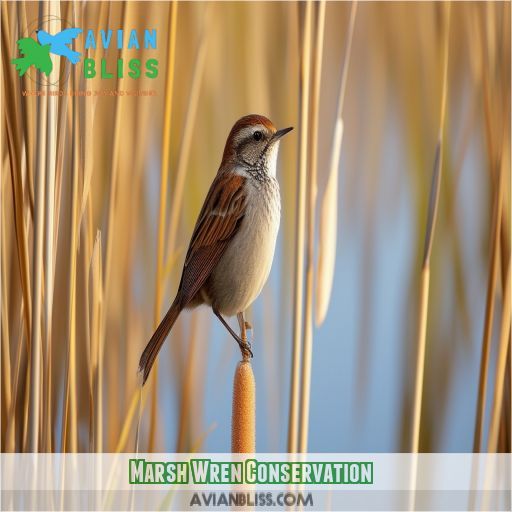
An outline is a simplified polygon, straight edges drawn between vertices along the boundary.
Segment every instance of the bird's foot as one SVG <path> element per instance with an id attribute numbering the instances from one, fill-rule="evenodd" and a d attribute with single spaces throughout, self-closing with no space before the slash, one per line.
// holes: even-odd
<path id="1" fill-rule="evenodd" d="M 212 308 L 214 313 L 225 327 L 231 335 L 237 342 L 241 350 L 244 361 L 247 361 L 254 356 L 253 355 L 250 344 L 245 338 L 245 323 L 243 324 L 241 323 L 243 319 L 242 313 L 237 315 L 239 320 L 240 325 L 242 331 L 240 336 L 232 329 L 216 308 Z M 243 325 L 244 329 L 242 329 Z"/>
<path id="2" fill-rule="evenodd" d="M 239 341 L 239 345 L 243 359 L 246 361 L 253 357 L 253 353 L 251 349 L 251 344 L 247 341 L 243 342 L 242 340 L 240 343 Z"/>

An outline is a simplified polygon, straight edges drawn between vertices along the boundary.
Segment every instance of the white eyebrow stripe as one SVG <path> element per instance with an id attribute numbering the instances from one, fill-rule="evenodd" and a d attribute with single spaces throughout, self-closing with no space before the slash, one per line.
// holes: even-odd
<path id="1" fill-rule="evenodd" d="M 249 137 L 257 130 L 264 132 L 262 133 L 267 133 L 267 129 L 262 125 L 261 124 L 257 124 L 257 125 L 248 126 L 243 128 L 238 134 L 237 140 L 241 140 L 245 139 Z"/>

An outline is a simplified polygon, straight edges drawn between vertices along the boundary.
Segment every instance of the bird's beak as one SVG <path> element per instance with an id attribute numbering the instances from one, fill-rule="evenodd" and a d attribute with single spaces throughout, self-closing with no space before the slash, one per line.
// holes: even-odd
<path id="1" fill-rule="evenodd" d="M 292 130 L 293 130 L 293 127 L 289 127 L 287 128 L 281 129 L 275 132 L 272 138 L 273 141 L 276 141 L 286 134 Z"/>

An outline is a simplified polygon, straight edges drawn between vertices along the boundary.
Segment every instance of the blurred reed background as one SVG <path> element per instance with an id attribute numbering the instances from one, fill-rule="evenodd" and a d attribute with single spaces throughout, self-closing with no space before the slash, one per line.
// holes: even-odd
<path id="1" fill-rule="evenodd" d="M 140 353 L 176 291 L 186 247 L 201 204 L 218 166 L 228 131 L 238 117 L 251 112 L 268 115 L 278 127 L 294 125 L 297 129 L 281 143 L 279 170 L 283 204 L 278 248 L 269 282 L 248 316 L 255 329 L 253 366 L 257 391 L 257 450 L 266 452 L 306 449 L 313 451 L 510 451 L 510 299 L 510 179 L 510 3 L 363 3 L 229 2 L 2 2 L 2 178 L 1 227 L 2 451 L 133 451 L 140 413 L 140 451 L 229 451 L 232 380 L 240 350 L 206 308 L 182 315 L 159 357 L 159 367 L 143 391 L 140 411 L 137 366 Z M 159 58 L 159 78 L 85 79 L 76 65 L 63 89 L 156 89 L 157 97 L 41 98 L 22 96 L 21 90 L 36 88 L 28 77 L 18 78 L 10 59 L 19 55 L 15 43 L 49 15 L 85 29 L 157 29 L 158 50 L 89 50 L 89 56 L 115 64 L 117 57 Z M 55 20 L 50 31 L 62 29 Z"/>

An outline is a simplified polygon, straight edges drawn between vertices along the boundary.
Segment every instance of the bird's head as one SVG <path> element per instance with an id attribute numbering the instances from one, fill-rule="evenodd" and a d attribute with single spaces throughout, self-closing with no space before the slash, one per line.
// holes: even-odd
<path id="1" fill-rule="evenodd" d="M 43 30 L 36 30 L 36 34 L 38 42 L 42 45 L 51 44 L 51 38 L 52 36 L 47 32 Z"/>
<path id="2" fill-rule="evenodd" d="M 294 128 L 291 127 L 277 130 L 271 121 L 264 116 L 252 114 L 243 117 L 237 121 L 231 130 L 227 140 L 224 152 L 222 165 L 233 164 L 241 166 L 250 172 L 252 171 L 261 172 L 274 176 L 276 171 L 276 165 L 279 142 L 280 138 Z"/>

